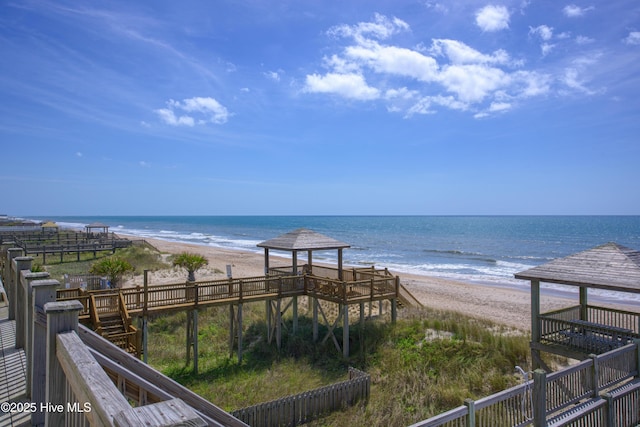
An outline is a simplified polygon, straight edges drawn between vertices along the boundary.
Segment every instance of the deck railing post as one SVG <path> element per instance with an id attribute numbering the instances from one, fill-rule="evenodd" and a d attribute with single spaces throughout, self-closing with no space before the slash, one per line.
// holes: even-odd
<path id="1" fill-rule="evenodd" d="M 533 427 L 546 427 L 546 372 L 541 369 L 536 369 L 533 373 L 533 378 L 534 382 L 533 389 Z"/>
<path id="2" fill-rule="evenodd" d="M 9 248 L 7 251 L 7 273 L 5 277 L 8 281 L 8 288 L 6 289 L 9 301 L 8 320 L 15 320 L 17 308 L 17 297 L 16 293 L 17 289 L 16 279 L 17 279 L 14 269 L 14 258 L 22 256 L 23 252 L 22 248 Z"/>
<path id="3" fill-rule="evenodd" d="M 636 378 L 640 378 L 640 339 L 634 339 L 634 343 L 636 347 Z"/>
<path id="4" fill-rule="evenodd" d="M 591 374 L 591 378 L 593 390 L 593 398 L 598 397 L 599 393 L 600 386 L 599 381 L 599 369 L 598 356 L 594 354 L 590 354 L 589 357 L 592 361 Z"/>
<path id="5" fill-rule="evenodd" d="M 16 272 L 15 283 L 14 287 L 15 291 L 14 298 L 15 296 L 15 348 L 25 348 L 25 337 L 26 325 L 25 321 L 26 303 L 27 299 L 25 293 L 25 289 L 23 285 L 23 276 L 30 271 L 33 257 L 15 257 Z"/>
<path id="6" fill-rule="evenodd" d="M 606 427 L 614 427 L 618 425 L 616 422 L 616 415 L 614 409 L 613 411 L 614 401 L 613 396 L 609 393 L 604 393 L 600 396 L 607 402 L 605 406 L 605 411 Z"/>
<path id="7" fill-rule="evenodd" d="M 82 304 L 76 300 L 71 301 L 51 302 L 45 304 L 44 309 L 47 319 L 46 370 L 47 374 L 46 383 L 46 398 L 45 402 L 54 406 L 61 405 L 66 408 L 67 403 L 66 388 L 66 377 L 56 353 L 56 336 L 60 333 L 73 331 L 77 332 L 78 326 L 78 319 L 79 313 L 83 308 Z M 64 411 L 59 413 L 47 411 L 45 417 L 46 425 L 64 425 L 65 415 Z"/>
<path id="8" fill-rule="evenodd" d="M 476 422 L 475 419 L 475 401 L 471 399 L 465 399 L 464 404 L 467 408 L 468 410 L 468 414 L 467 418 L 466 427 L 475 427 Z"/>
<path id="9" fill-rule="evenodd" d="M 45 272 L 38 272 L 36 273 L 28 272 L 23 275 L 23 283 L 26 300 L 24 316 L 25 328 L 25 347 L 26 373 L 26 396 L 30 398 L 31 394 L 32 356 L 33 346 L 33 318 L 34 314 L 33 293 L 32 285 L 35 280 L 44 280 L 49 277 L 49 273 Z"/>

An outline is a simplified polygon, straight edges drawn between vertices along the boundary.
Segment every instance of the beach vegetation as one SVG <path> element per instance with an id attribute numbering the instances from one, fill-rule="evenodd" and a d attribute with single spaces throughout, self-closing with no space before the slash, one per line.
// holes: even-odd
<path id="1" fill-rule="evenodd" d="M 185 362 L 186 313 L 158 316 L 151 320 L 149 328 L 148 361 L 153 366 L 224 409 L 229 411 L 294 394 L 347 379 L 347 367 L 352 366 L 371 374 L 371 395 L 369 401 L 327 416 L 309 424 L 327 426 L 368 425 L 373 426 L 408 425 L 461 405 L 466 398 L 478 399 L 519 383 L 522 379 L 514 374 L 515 365 L 527 366 L 529 358 L 529 337 L 525 333 L 457 313 L 427 309 L 401 311 L 402 317 L 394 324 L 387 321 L 367 321 L 362 329 L 355 323 L 351 329 L 351 357 L 345 360 L 330 340 L 314 342 L 311 318 L 302 314 L 299 319 L 298 332 L 292 335 L 292 318 L 285 318 L 281 350 L 267 341 L 264 304 L 244 304 L 243 316 L 245 325 L 243 362 L 238 364 L 236 355 L 229 350 L 229 312 L 227 307 L 213 307 L 199 310 L 199 373 L 194 373 L 191 364 Z M 320 324 L 319 337 L 323 338 L 329 329 Z M 342 329 L 337 327 L 334 333 L 341 338 Z"/>
<path id="2" fill-rule="evenodd" d="M 203 255 L 187 252 L 183 252 L 176 255 L 172 258 L 172 265 L 184 268 L 188 272 L 188 276 L 187 280 L 192 282 L 196 280 L 195 277 L 195 272 L 201 268 L 208 265 L 208 261 Z"/>
<path id="3" fill-rule="evenodd" d="M 134 267 L 133 274 L 142 274 L 144 270 L 159 270 L 169 268 L 171 266 L 157 250 L 151 247 L 139 245 L 133 245 L 127 248 L 117 249 L 115 255 L 124 260 Z M 47 258 L 47 264 L 41 267 L 50 274 L 51 278 L 59 281 L 63 283 L 65 274 L 72 275 L 78 275 L 87 274 L 95 263 L 114 255 L 110 252 L 99 252 L 96 259 L 92 253 L 81 254 L 81 260 L 78 262 L 71 262 L 59 263 L 59 257 L 53 257 Z"/>
<path id="4" fill-rule="evenodd" d="M 135 270 L 133 266 L 126 260 L 118 256 L 115 255 L 110 257 L 101 259 L 93 264 L 88 271 L 92 274 L 108 277 L 112 287 L 116 288 L 124 275 Z"/>

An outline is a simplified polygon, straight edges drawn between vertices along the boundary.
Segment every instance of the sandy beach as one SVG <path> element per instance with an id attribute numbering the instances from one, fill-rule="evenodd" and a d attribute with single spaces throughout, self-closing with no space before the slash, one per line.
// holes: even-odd
<path id="1" fill-rule="evenodd" d="M 400 277 L 401 283 L 424 305 L 430 308 L 456 311 L 472 316 L 485 319 L 527 332 L 530 330 L 530 294 L 526 291 L 504 287 L 466 283 L 447 279 L 393 272 Z M 144 239 L 163 253 L 172 254 L 186 251 L 201 254 L 208 259 L 209 265 L 195 273 L 197 280 L 205 280 L 226 278 L 226 265 L 231 265 L 233 277 L 246 277 L 264 275 L 264 258 L 262 254 L 227 249 L 146 238 Z M 149 277 L 150 284 L 172 283 L 186 279 L 186 273 L 183 269 L 175 268 L 151 273 Z M 577 299 L 563 298 L 542 294 L 542 312 L 578 304 Z M 270 266 L 290 266 L 290 260 L 270 254 Z M 142 277 L 136 277 L 125 282 L 125 286 L 141 284 Z M 134 240 L 140 237 L 124 236 Z M 626 305 L 623 309 L 630 309 Z"/>

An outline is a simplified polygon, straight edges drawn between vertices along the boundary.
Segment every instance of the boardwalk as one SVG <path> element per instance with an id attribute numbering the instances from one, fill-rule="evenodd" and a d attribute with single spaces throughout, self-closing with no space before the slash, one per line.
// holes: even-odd
<path id="1" fill-rule="evenodd" d="M 8 307 L 5 305 L 0 305 L 0 404 L 8 402 L 24 402 L 26 378 L 25 373 L 25 355 L 23 349 L 15 349 L 15 321 L 8 319 Z M 0 426 L 14 427 L 30 425 L 30 413 L 7 413 L 0 410 Z"/>

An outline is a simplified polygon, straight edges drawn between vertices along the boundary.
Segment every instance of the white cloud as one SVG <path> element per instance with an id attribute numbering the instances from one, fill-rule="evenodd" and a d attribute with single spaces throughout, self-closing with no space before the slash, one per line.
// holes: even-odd
<path id="1" fill-rule="evenodd" d="M 582 8 L 574 4 L 569 4 L 571 5 L 568 5 L 563 8 L 563 12 L 566 16 L 571 18 L 583 16 L 587 11 L 593 10 L 596 8 L 592 6 L 591 6 L 584 8 Z"/>
<path id="2" fill-rule="evenodd" d="M 376 43 L 365 46 L 350 46 L 345 49 L 345 55 L 351 59 L 369 67 L 380 73 L 385 73 L 415 78 L 426 82 L 434 80 L 438 69 L 436 61 L 432 58 L 415 51 L 409 49 L 392 46 L 381 46 Z"/>
<path id="3" fill-rule="evenodd" d="M 77 152 L 75 153 L 76 157 L 83 157 L 83 153 L 79 152 Z"/>
<path id="4" fill-rule="evenodd" d="M 274 81 L 279 82 L 280 80 L 280 76 L 278 72 L 274 71 L 268 71 L 263 73 L 265 77 L 266 77 Z"/>
<path id="5" fill-rule="evenodd" d="M 209 123 L 222 124 L 226 122 L 230 115 L 227 109 L 216 100 L 209 97 L 193 97 L 195 98 L 184 99 L 182 102 L 171 99 L 167 102 L 167 108 L 153 110 L 165 123 L 174 126 L 187 126 L 192 127 L 197 124 L 201 125 Z M 180 115 L 180 111 L 188 113 Z"/>
<path id="6" fill-rule="evenodd" d="M 322 73 L 307 74 L 304 84 L 303 92 L 332 94 L 348 99 L 384 102 L 387 111 L 410 117 L 414 115 L 432 114 L 441 109 L 471 112 L 476 117 L 484 117 L 505 112 L 511 110 L 524 100 L 549 94 L 559 83 L 567 87 L 559 78 L 551 75 L 523 69 L 525 64 L 523 59 L 513 59 L 506 50 L 500 49 L 490 52 L 483 52 L 459 40 L 445 39 L 433 39 L 429 47 L 419 44 L 412 49 L 394 45 L 386 39 L 396 32 L 411 29 L 377 14 L 373 22 L 334 28 L 329 34 L 346 38 L 346 43 L 338 52 L 329 54 L 322 58 L 322 64 L 327 70 Z M 541 40 L 543 53 L 547 53 L 555 46 L 548 41 L 557 38 L 551 27 L 542 25 L 529 31 Z M 570 84 L 580 81 L 568 79 Z M 575 68 L 580 68 L 578 64 L 571 64 Z"/>
<path id="7" fill-rule="evenodd" d="M 553 38 L 553 28 L 546 25 L 541 25 L 537 27 L 530 27 L 529 34 L 531 36 L 537 36 L 543 41 L 540 46 L 543 57 L 544 56 L 548 55 L 553 49 L 556 45 L 548 42 Z"/>
<path id="8" fill-rule="evenodd" d="M 328 32 L 329 35 L 345 37 L 351 37 L 357 40 L 363 40 L 368 36 L 380 40 L 384 40 L 401 31 L 408 30 L 409 26 L 406 22 L 394 17 L 390 19 L 383 15 L 374 14 L 374 22 L 362 22 L 352 26 L 346 25 L 342 25 L 331 28 Z"/>
<path id="9" fill-rule="evenodd" d="M 390 89 L 386 91 L 384 97 L 387 99 L 411 99 L 419 93 L 416 91 L 410 90 L 404 87 L 397 89 Z"/>
<path id="10" fill-rule="evenodd" d="M 481 102 L 494 91 L 500 88 L 508 86 L 509 82 L 509 77 L 506 73 L 499 69 L 476 64 L 470 65 L 453 65 L 445 67 L 442 71 L 439 79 L 448 91 L 455 93 L 462 102 Z"/>
<path id="11" fill-rule="evenodd" d="M 426 1 L 425 5 L 427 9 L 432 9 L 435 11 L 445 14 L 449 11 L 446 5 L 447 4 L 439 3 L 440 2 Z"/>
<path id="12" fill-rule="evenodd" d="M 446 56 L 453 64 L 506 64 L 511 61 L 507 52 L 501 49 L 496 51 L 492 55 L 487 55 L 480 52 L 459 41 L 446 39 L 434 39 L 430 51 L 434 55 Z"/>
<path id="13" fill-rule="evenodd" d="M 166 123 L 173 126 L 194 126 L 195 122 L 193 118 L 189 116 L 176 116 L 173 110 L 168 108 L 163 109 L 157 109 L 153 111 L 159 115 L 160 119 Z"/>
<path id="14" fill-rule="evenodd" d="M 502 102 L 492 102 L 489 108 L 490 113 L 491 112 L 503 112 L 508 110 L 511 109 L 512 105 L 508 103 Z"/>
<path id="15" fill-rule="evenodd" d="M 144 161 L 139 161 L 139 166 L 146 168 L 152 167 L 150 166 L 152 165 L 148 162 L 143 160 Z"/>
<path id="16" fill-rule="evenodd" d="M 575 40 L 577 44 L 582 45 L 589 44 L 595 41 L 593 40 L 595 39 L 585 36 L 577 36 Z"/>
<path id="17" fill-rule="evenodd" d="M 546 25 L 541 25 L 535 28 L 530 26 L 529 35 L 536 35 L 540 37 L 543 41 L 548 41 L 549 39 L 550 41 L 553 36 L 553 28 Z"/>
<path id="18" fill-rule="evenodd" d="M 556 45 L 555 44 L 547 43 L 543 43 L 540 45 L 541 49 L 542 55 L 545 56 L 549 54 L 553 49 Z"/>
<path id="19" fill-rule="evenodd" d="M 476 12 L 476 23 L 483 31 L 492 32 L 509 28 L 510 13 L 505 6 L 488 5 Z"/>
<path id="20" fill-rule="evenodd" d="M 585 56 L 577 58 L 572 61 L 572 66 L 565 68 L 564 73 L 560 78 L 561 83 L 574 91 L 583 93 L 588 95 L 592 95 L 604 92 L 604 89 L 595 90 L 589 87 L 588 88 L 589 76 L 588 70 L 596 64 L 600 58 L 602 54 L 596 54 L 589 56 Z"/>
<path id="21" fill-rule="evenodd" d="M 340 95 L 346 98 L 361 100 L 370 100 L 380 98 L 380 93 L 378 89 L 368 86 L 362 75 L 356 74 L 346 74 L 328 73 L 323 76 L 315 74 L 306 76 L 306 83 L 304 91 L 308 92 L 325 93 L 332 93 Z"/>
<path id="22" fill-rule="evenodd" d="M 629 35 L 623 40 L 625 44 L 633 45 L 640 45 L 640 31 L 633 31 L 629 33 Z"/>

